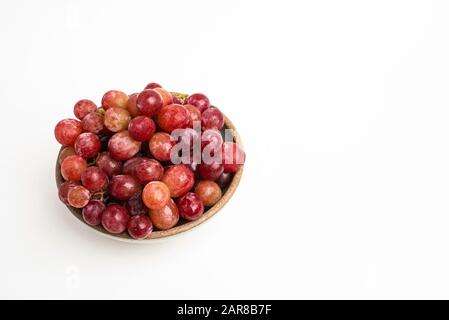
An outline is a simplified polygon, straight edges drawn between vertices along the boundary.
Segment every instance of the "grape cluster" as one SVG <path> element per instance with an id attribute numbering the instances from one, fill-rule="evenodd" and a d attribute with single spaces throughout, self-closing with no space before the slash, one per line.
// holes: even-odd
<path id="1" fill-rule="evenodd" d="M 145 239 L 155 230 L 168 230 L 183 222 L 198 220 L 207 208 L 216 205 L 235 174 L 244 163 L 245 153 L 238 144 L 223 139 L 224 117 L 219 109 L 211 105 L 206 95 L 198 93 L 188 96 L 167 91 L 156 83 L 149 83 L 142 92 L 129 95 L 116 89 L 105 93 L 99 108 L 93 101 L 85 99 L 78 101 L 73 108 L 76 119 L 66 119 L 59 122 L 54 131 L 57 141 L 64 146 L 59 155 L 60 174 L 65 181 L 59 186 L 59 198 L 64 204 L 82 210 L 82 217 L 87 224 L 94 226 L 100 225 L 111 234 L 119 234 L 126 231 L 133 239 Z M 200 156 L 194 155 L 198 148 Z M 179 157 L 180 150 L 186 151 Z"/>

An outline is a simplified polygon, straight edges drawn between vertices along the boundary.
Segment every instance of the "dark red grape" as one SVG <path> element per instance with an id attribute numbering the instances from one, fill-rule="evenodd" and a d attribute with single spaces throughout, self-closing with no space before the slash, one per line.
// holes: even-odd
<path id="1" fill-rule="evenodd" d="M 130 121 L 128 129 L 129 133 L 134 140 L 141 141 L 149 141 L 154 134 L 156 130 L 156 126 L 153 120 L 146 116 L 138 116 Z"/>
<path id="2" fill-rule="evenodd" d="M 204 211 L 204 205 L 198 195 L 194 193 L 190 192 L 185 195 L 179 199 L 178 205 L 179 213 L 181 217 L 187 220 L 192 221 L 199 219 L 203 215 Z"/>
<path id="3" fill-rule="evenodd" d="M 145 159 L 137 164 L 135 168 L 135 176 L 139 182 L 143 185 L 147 184 L 148 182 L 161 180 L 164 174 L 164 169 L 162 165 L 156 160 L 152 159 Z"/>
<path id="4" fill-rule="evenodd" d="M 227 188 L 232 180 L 233 174 L 231 173 L 224 172 L 214 181 L 223 189 Z"/>
<path id="5" fill-rule="evenodd" d="M 245 154 L 242 148 L 235 143 L 231 142 L 225 142 L 222 146 L 222 159 L 224 167 L 224 172 L 236 172 L 244 165 L 245 161 Z"/>
<path id="6" fill-rule="evenodd" d="M 185 104 L 189 104 L 193 105 L 199 109 L 201 113 L 205 111 L 210 106 L 210 102 L 208 98 L 204 94 L 198 93 L 196 93 L 191 95 L 186 99 Z"/>
<path id="7" fill-rule="evenodd" d="M 88 114 L 97 110 L 97 106 L 93 101 L 86 99 L 84 99 L 77 102 L 74 107 L 74 113 L 77 118 L 81 120 Z"/>
<path id="8" fill-rule="evenodd" d="M 184 104 L 184 100 L 182 99 L 177 95 L 173 93 L 171 93 L 173 102 L 175 104 Z"/>
<path id="9" fill-rule="evenodd" d="M 89 132 L 84 133 L 80 134 L 76 140 L 74 147 L 75 147 L 76 154 L 84 158 L 91 158 L 96 156 L 100 150 L 101 148 L 101 144 L 100 140 L 97 135 L 94 134 Z"/>
<path id="10" fill-rule="evenodd" d="M 81 178 L 81 181 L 83 185 L 84 186 L 90 191 L 94 193 L 103 190 L 107 187 L 108 183 L 108 178 L 105 172 L 99 168 L 95 166 L 91 166 L 93 167 L 88 167 L 84 172 Z"/>
<path id="11" fill-rule="evenodd" d="M 58 194 L 59 198 L 64 204 L 69 205 L 68 198 L 68 194 L 71 189 L 76 186 L 80 184 L 77 183 L 72 181 L 66 181 L 59 186 L 59 189 Z"/>
<path id="12" fill-rule="evenodd" d="M 209 164 L 205 163 L 201 163 L 197 168 L 197 169 L 202 179 L 215 181 L 224 171 L 224 166 L 221 164 L 217 162 L 213 162 Z"/>
<path id="13" fill-rule="evenodd" d="M 193 186 L 195 181 L 193 171 L 187 166 L 183 164 L 178 164 L 167 168 L 162 180 L 167 186 L 169 188 L 171 197 L 179 197 L 191 190 Z"/>
<path id="14" fill-rule="evenodd" d="M 84 131 L 91 132 L 97 134 L 101 132 L 104 128 L 104 115 L 98 112 L 91 112 L 84 117 L 82 121 L 82 127 Z"/>
<path id="15" fill-rule="evenodd" d="M 202 115 L 201 121 L 203 130 L 210 129 L 215 129 L 220 130 L 223 128 L 224 124 L 224 117 L 220 110 L 218 108 L 214 107 L 210 107 L 203 112 Z"/>
<path id="16" fill-rule="evenodd" d="M 139 95 L 137 99 L 137 107 L 141 114 L 146 116 L 153 117 L 159 112 L 163 105 L 163 100 L 161 95 L 157 91 L 150 89 L 142 91 Z"/>
<path id="17" fill-rule="evenodd" d="M 173 228 L 178 223 L 179 219 L 179 211 L 174 201 L 170 199 L 167 205 L 161 209 L 157 210 L 150 210 L 149 213 L 150 218 L 154 226 L 161 230 L 167 230 Z"/>
<path id="18" fill-rule="evenodd" d="M 170 199 L 170 191 L 168 187 L 162 182 L 158 181 L 152 181 L 146 185 L 142 193 L 142 199 L 145 205 L 150 209 L 155 210 L 159 210 L 166 206 Z"/>
<path id="19" fill-rule="evenodd" d="M 101 222 L 103 227 L 110 233 L 115 234 L 119 234 L 126 230 L 129 219 L 130 218 L 127 211 L 123 206 L 117 204 L 108 205 L 103 212 Z"/>
<path id="20" fill-rule="evenodd" d="M 145 158 L 140 156 L 136 156 L 126 161 L 123 166 L 123 174 L 128 175 L 134 176 L 136 175 L 136 171 L 135 170 L 136 166 L 142 162 L 146 159 L 150 159 L 149 158 Z"/>
<path id="21" fill-rule="evenodd" d="M 61 174 L 65 180 L 76 181 L 80 181 L 83 173 L 86 169 L 87 167 L 87 163 L 85 159 L 77 155 L 71 155 L 73 156 L 69 156 L 62 162 L 61 167 Z"/>
<path id="22" fill-rule="evenodd" d="M 110 156 L 109 152 L 102 152 L 98 157 L 96 161 L 96 165 L 104 172 L 105 172 L 108 177 L 112 177 L 112 176 L 120 174 L 122 171 L 122 163 L 119 161 L 115 160 Z"/>
<path id="23" fill-rule="evenodd" d="M 116 107 L 126 109 L 129 97 L 126 93 L 116 90 L 112 90 L 105 93 L 102 99 L 102 106 L 104 110 L 108 110 L 110 108 Z"/>
<path id="24" fill-rule="evenodd" d="M 82 186 L 78 185 L 71 188 L 70 189 L 67 196 L 68 202 L 70 206 L 77 208 L 81 208 L 85 207 L 88 203 L 90 199 L 91 195 L 89 191 L 89 190 Z"/>
<path id="25" fill-rule="evenodd" d="M 190 119 L 190 115 L 186 108 L 182 105 L 170 104 L 172 105 L 165 106 L 161 109 L 158 115 L 157 121 L 160 128 L 169 133 L 176 129 L 186 128 L 189 124 Z"/>
<path id="26" fill-rule="evenodd" d="M 94 200 L 92 200 L 88 202 L 88 204 L 83 208 L 82 212 L 82 216 L 85 222 L 90 225 L 95 226 L 99 225 L 101 223 L 103 211 L 104 211 L 106 207 L 104 203 L 100 201 Z"/>
<path id="27" fill-rule="evenodd" d="M 169 161 L 171 154 L 171 150 L 176 143 L 170 135 L 166 133 L 162 132 L 156 132 L 153 136 L 149 142 L 149 147 L 150 151 L 154 158 L 160 161 Z"/>
<path id="28" fill-rule="evenodd" d="M 146 214 L 148 213 L 148 209 L 143 202 L 142 197 L 140 193 L 138 193 L 131 198 L 127 201 L 126 201 L 124 205 L 130 215 L 133 216 L 142 214 Z"/>
<path id="29" fill-rule="evenodd" d="M 75 142 L 78 137 L 83 131 L 81 123 L 77 120 L 71 119 L 60 120 L 56 126 L 54 132 L 56 138 L 59 143 L 63 145 L 72 146 Z"/>
<path id="30" fill-rule="evenodd" d="M 133 177 L 128 175 L 117 175 L 111 178 L 109 185 L 109 192 L 111 196 L 117 199 L 124 201 L 128 200 L 141 191 L 141 187 L 137 180 Z"/>
<path id="31" fill-rule="evenodd" d="M 162 86 L 160 84 L 153 82 L 150 83 L 145 87 L 145 91 L 146 89 L 150 89 L 161 88 Z"/>
<path id="32" fill-rule="evenodd" d="M 140 142 L 133 139 L 130 135 L 128 131 L 124 131 L 117 133 L 111 137 L 108 144 L 108 148 L 111 156 L 116 160 L 125 161 L 131 158 L 136 155 L 139 151 L 141 146 Z"/>
<path id="33" fill-rule="evenodd" d="M 145 239 L 151 234 L 153 230 L 153 226 L 151 220 L 145 215 L 138 215 L 130 218 L 127 227 L 128 232 L 131 237 L 135 239 Z"/>

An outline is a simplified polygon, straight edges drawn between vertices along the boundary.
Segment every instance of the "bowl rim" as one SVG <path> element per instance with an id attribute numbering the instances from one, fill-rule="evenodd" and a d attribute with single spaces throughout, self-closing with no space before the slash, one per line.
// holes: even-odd
<path id="1" fill-rule="evenodd" d="M 153 231 L 146 239 L 133 239 L 126 231 L 120 234 L 109 234 L 101 225 L 97 226 L 93 226 L 86 223 L 82 218 L 81 209 L 77 209 L 67 205 L 66 206 L 72 214 L 74 216 L 85 225 L 91 229 L 102 235 L 115 240 L 134 243 L 147 243 L 159 239 L 171 238 L 176 235 L 184 233 L 200 225 L 218 213 L 231 198 L 234 194 L 241 180 L 244 169 L 243 165 L 234 175 L 230 184 L 220 200 L 213 206 L 208 209 L 198 220 L 186 222 L 173 228 L 166 230 L 161 230 Z M 240 136 L 234 125 L 226 115 L 224 115 L 225 129 L 230 129 L 235 143 L 243 148 L 243 144 Z M 61 146 L 58 156 L 56 160 L 55 174 L 57 189 L 64 181 L 60 173 L 59 156 L 64 147 L 66 146 Z"/>

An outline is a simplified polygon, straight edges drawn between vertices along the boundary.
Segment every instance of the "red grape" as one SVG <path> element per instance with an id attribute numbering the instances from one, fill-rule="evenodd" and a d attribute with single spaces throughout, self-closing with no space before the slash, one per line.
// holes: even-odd
<path id="1" fill-rule="evenodd" d="M 111 180 L 109 184 L 109 192 L 111 196 L 117 199 L 124 201 L 128 200 L 141 191 L 141 187 L 137 180 L 133 177 L 128 175 L 115 175 Z"/>
<path id="2" fill-rule="evenodd" d="M 181 217 L 187 220 L 192 221 L 199 219 L 203 215 L 204 211 L 204 205 L 198 195 L 190 192 L 185 195 L 179 199 L 178 205 L 179 213 Z"/>
<path id="3" fill-rule="evenodd" d="M 224 189 L 227 188 L 232 180 L 233 174 L 231 173 L 223 172 L 215 181 L 220 187 L 220 188 Z"/>
<path id="4" fill-rule="evenodd" d="M 163 106 L 163 100 L 161 95 L 157 91 L 150 89 L 142 91 L 139 95 L 137 99 L 137 107 L 141 114 L 151 117 L 155 116 Z"/>
<path id="5" fill-rule="evenodd" d="M 205 206 L 212 206 L 216 204 L 221 198 L 222 196 L 222 192 L 218 184 L 212 181 L 206 180 L 204 180 L 199 182 L 195 188 L 195 194 L 197 194 L 202 201 Z"/>
<path id="6" fill-rule="evenodd" d="M 69 156 L 74 155 L 76 154 L 75 150 L 72 146 L 68 146 L 61 150 L 61 151 L 59 155 L 58 160 L 59 165 L 61 165 L 64 159 L 68 157 Z"/>
<path id="7" fill-rule="evenodd" d="M 86 169 L 81 177 L 81 181 L 83 185 L 84 186 L 90 191 L 94 193 L 103 190 L 107 187 L 108 183 L 108 178 L 106 174 L 99 168 L 95 166 L 93 166 Z"/>
<path id="8" fill-rule="evenodd" d="M 140 113 L 137 107 L 137 98 L 139 94 L 137 93 L 135 93 L 131 95 L 130 94 L 127 106 L 127 109 L 131 116 L 134 117 L 138 116 Z"/>
<path id="9" fill-rule="evenodd" d="M 123 161 L 127 160 L 131 158 L 139 152 L 141 146 L 140 142 L 133 139 L 130 135 L 128 131 L 123 131 L 118 133 L 117 133 L 111 137 L 108 143 L 108 148 L 111 155 L 114 159 L 118 160 Z"/>
<path id="10" fill-rule="evenodd" d="M 173 99 L 171 93 L 170 93 L 166 90 L 162 88 L 154 88 L 154 90 L 160 94 L 162 98 L 163 102 L 163 106 L 169 105 L 173 103 Z"/>
<path id="11" fill-rule="evenodd" d="M 82 186 L 78 185 L 71 188 L 70 189 L 67 196 L 69 205 L 76 208 L 81 208 L 85 207 L 88 203 L 90 199 L 91 195 L 89 191 L 89 190 Z"/>
<path id="12" fill-rule="evenodd" d="M 201 114 L 200 110 L 196 107 L 192 105 L 186 104 L 188 105 L 184 105 L 184 106 L 187 110 L 189 114 L 189 125 L 187 125 L 191 128 L 193 128 L 195 123 L 198 122 L 200 125 L 201 123 Z"/>
<path id="13" fill-rule="evenodd" d="M 159 126 L 165 131 L 169 133 L 176 129 L 186 128 L 188 126 L 190 119 L 189 113 L 186 108 L 182 105 L 171 104 L 171 105 L 166 106 L 161 109 L 158 115 L 157 121 Z"/>
<path id="14" fill-rule="evenodd" d="M 74 107 L 74 113 L 77 118 L 81 120 L 88 114 L 97 110 L 97 106 L 93 101 L 86 99 L 84 99 L 77 102 Z"/>
<path id="15" fill-rule="evenodd" d="M 59 186 L 59 189 L 58 194 L 59 198 L 64 204 L 69 205 L 68 200 L 68 194 L 69 192 L 73 187 L 78 185 L 78 183 L 71 181 L 66 181 Z"/>
<path id="16" fill-rule="evenodd" d="M 119 161 L 115 160 L 110 156 L 109 152 L 102 152 L 98 157 L 96 161 L 96 165 L 104 172 L 105 172 L 108 177 L 112 177 L 112 176 L 120 174 L 122 171 L 122 163 Z"/>
<path id="17" fill-rule="evenodd" d="M 231 142 L 225 142 L 222 146 L 222 159 L 224 167 L 224 172 L 236 172 L 242 167 L 245 162 L 245 154 L 242 148 L 235 143 Z"/>
<path id="18" fill-rule="evenodd" d="M 210 106 L 210 102 L 208 98 L 204 94 L 198 93 L 196 93 L 191 95 L 186 99 L 185 104 L 189 104 L 193 105 L 199 109 L 201 113 L 205 111 Z"/>
<path id="19" fill-rule="evenodd" d="M 140 156 L 136 156 L 126 161 L 123 166 L 123 174 L 128 175 L 134 176 L 136 175 L 136 171 L 135 170 L 137 165 L 144 161 L 145 159 L 149 159 L 150 158 L 145 158 Z"/>
<path id="20" fill-rule="evenodd" d="M 126 130 L 131 119 L 129 112 L 125 109 L 120 108 L 116 107 L 111 107 L 105 112 L 104 119 L 104 124 L 107 129 L 112 132 L 117 132 L 121 131 Z"/>
<path id="21" fill-rule="evenodd" d="M 87 163 L 85 159 L 77 155 L 71 155 L 73 156 L 69 156 L 62 162 L 61 167 L 61 174 L 65 180 L 76 181 L 80 181 L 83 173 L 86 169 L 87 167 Z"/>
<path id="22" fill-rule="evenodd" d="M 156 126 L 154 122 L 151 118 L 144 116 L 138 116 L 130 121 L 129 125 L 128 130 L 132 138 L 138 141 L 149 141 L 154 134 L 156 130 Z"/>
<path id="23" fill-rule="evenodd" d="M 182 99 L 177 95 L 173 93 L 171 93 L 173 102 L 175 104 L 182 104 L 182 105 L 184 104 L 184 100 Z"/>
<path id="24" fill-rule="evenodd" d="M 104 110 L 108 110 L 110 108 L 116 107 L 126 109 L 129 97 L 126 93 L 116 90 L 112 90 L 105 93 L 102 99 L 102 106 Z"/>
<path id="25" fill-rule="evenodd" d="M 217 179 L 224 171 L 224 166 L 221 164 L 217 162 L 213 162 L 209 164 L 205 163 L 202 163 L 198 165 L 197 169 L 201 177 L 205 180 L 211 180 L 213 181 Z"/>
<path id="26" fill-rule="evenodd" d="M 156 132 L 153 136 L 149 142 L 149 147 L 150 151 L 154 158 L 160 161 L 170 161 L 171 149 L 176 143 L 170 135 L 166 133 L 162 132 Z"/>
<path id="27" fill-rule="evenodd" d="M 106 207 L 104 203 L 100 201 L 94 200 L 92 200 L 88 202 L 88 204 L 83 208 L 82 212 L 82 216 L 85 222 L 90 225 L 95 226 L 99 225 L 101 222 L 103 211 L 104 211 Z"/>
<path id="28" fill-rule="evenodd" d="M 162 179 L 162 180 L 170 190 L 170 195 L 175 198 L 183 195 L 192 189 L 195 180 L 193 172 L 190 168 L 183 164 L 178 164 L 172 166 L 167 169 Z"/>
<path id="29" fill-rule="evenodd" d="M 79 135 L 75 143 L 75 148 L 76 154 L 84 158 L 91 158 L 96 156 L 97 155 L 101 148 L 101 144 L 100 140 L 97 135 L 94 134 L 89 132 L 87 132 Z"/>
<path id="30" fill-rule="evenodd" d="M 223 128 L 224 124 L 224 117 L 220 110 L 218 108 L 214 107 L 210 107 L 202 113 L 202 119 L 201 121 L 203 130 L 210 129 L 215 129 L 220 130 Z"/>
<path id="31" fill-rule="evenodd" d="M 150 83 L 144 88 L 147 89 L 151 89 L 159 88 L 163 87 L 159 84 L 154 82 Z"/>
<path id="32" fill-rule="evenodd" d="M 130 218 L 128 223 L 127 225 L 127 229 L 130 236 L 135 239 L 144 239 L 148 237 L 152 232 L 153 230 L 153 226 L 151 220 L 145 215 L 138 215 Z"/>
<path id="33" fill-rule="evenodd" d="M 174 201 L 170 199 L 167 205 L 161 209 L 157 210 L 149 210 L 149 216 L 154 226 L 161 230 L 167 230 L 173 228 L 178 223 L 179 219 L 179 211 Z"/>
<path id="34" fill-rule="evenodd" d="M 96 134 L 101 132 L 104 128 L 104 115 L 98 112 L 91 112 L 84 117 L 82 121 L 82 127 L 84 131 L 91 132 Z"/>
<path id="35" fill-rule="evenodd" d="M 133 216 L 142 214 L 146 214 L 148 212 L 148 208 L 145 205 L 142 200 L 142 197 L 140 193 L 138 193 L 131 198 L 127 201 L 126 201 L 124 205 L 130 215 Z"/>
<path id="36" fill-rule="evenodd" d="M 203 151 L 203 157 L 212 157 L 216 154 L 221 155 L 222 146 L 223 142 L 223 138 L 220 132 L 220 131 L 213 129 L 207 129 L 202 133 L 201 142 L 201 148 Z M 210 164 L 209 160 L 204 162 L 209 162 Z"/>
<path id="37" fill-rule="evenodd" d="M 145 205 L 150 209 L 155 210 L 159 210 L 166 206 L 170 199 L 170 191 L 168 187 L 162 182 L 158 181 L 152 181 L 146 185 L 142 193 L 142 199 Z"/>
<path id="38" fill-rule="evenodd" d="M 127 211 L 123 206 L 116 204 L 112 204 L 107 207 L 103 212 L 101 222 L 103 227 L 110 233 L 115 234 L 119 234 L 126 230 L 129 219 L 130 218 Z"/>
<path id="39" fill-rule="evenodd" d="M 54 132 L 56 138 L 59 143 L 63 145 L 67 145 L 72 146 L 77 138 L 83 131 L 81 123 L 77 120 L 71 119 L 60 120 L 56 126 Z"/>
<path id="40" fill-rule="evenodd" d="M 156 160 L 152 159 L 145 159 L 137 164 L 135 168 L 135 176 L 139 182 L 143 185 L 148 183 L 148 182 L 161 180 L 164 174 L 164 169 L 162 165 Z"/>

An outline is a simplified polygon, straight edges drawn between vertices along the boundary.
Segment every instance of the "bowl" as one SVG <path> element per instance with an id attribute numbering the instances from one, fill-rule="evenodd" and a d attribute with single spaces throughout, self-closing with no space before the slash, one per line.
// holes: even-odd
<path id="1" fill-rule="evenodd" d="M 222 198 L 212 207 L 207 210 L 200 219 L 188 222 L 181 219 L 177 226 L 168 230 L 154 230 L 146 239 L 138 240 L 133 239 L 126 231 L 117 235 L 108 233 L 101 225 L 97 226 L 91 226 L 84 221 L 81 214 L 82 210 L 67 206 L 67 207 L 71 214 L 84 224 L 96 232 L 109 238 L 126 242 L 141 243 L 148 243 L 156 239 L 168 238 L 183 233 L 192 229 L 203 223 L 218 213 L 232 197 L 240 182 L 244 169 L 243 165 L 234 175 L 228 188 L 224 190 Z M 241 139 L 233 123 L 224 115 L 225 123 L 225 129 L 231 129 L 234 142 L 243 147 Z M 58 162 L 59 154 L 58 154 L 55 171 L 56 183 L 58 188 L 64 181 L 64 180 L 60 172 L 60 166 Z M 63 150 L 62 146 L 59 153 Z"/>

